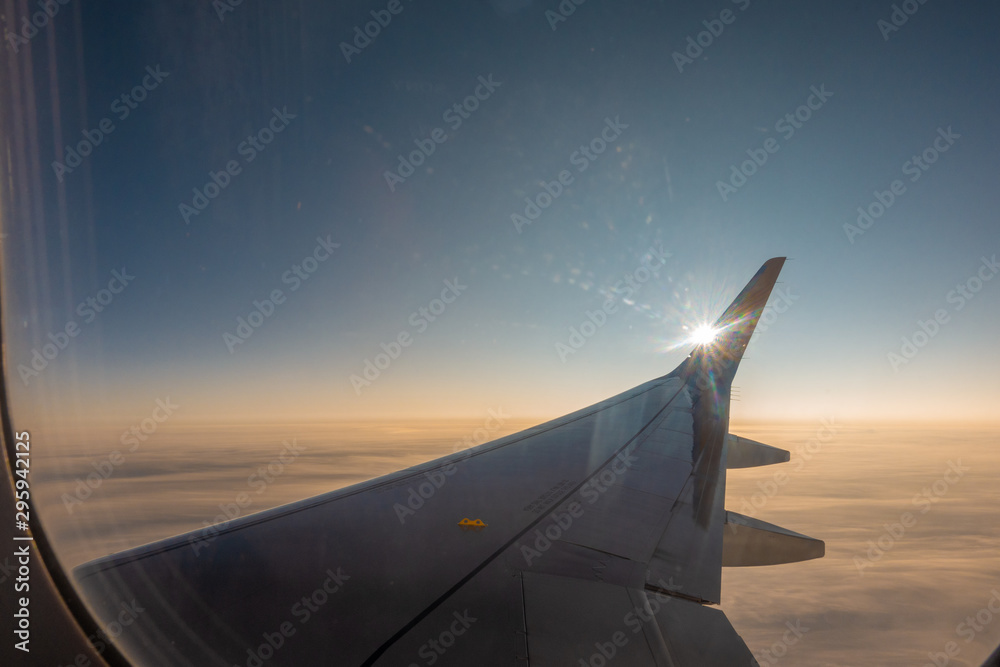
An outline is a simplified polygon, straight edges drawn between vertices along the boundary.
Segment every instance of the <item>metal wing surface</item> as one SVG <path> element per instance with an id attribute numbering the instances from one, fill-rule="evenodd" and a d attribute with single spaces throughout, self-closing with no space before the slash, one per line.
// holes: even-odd
<path id="1" fill-rule="evenodd" d="M 163 665 L 551 665 L 727 665 L 756 665 L 750 652 L 719 609 L 721 566 L 769 564 L 822 556 L 823 542 L 724 510 L 727 456 L 739 467 L 788 461 L 787 452 L 728 434 L 730 388 L 736 369 L 785 259 L 767 261 L 716 323 L 717 337 L 694 351 L 675 371 L 572 414 L 466 451 L 347 488 L 224 523 L 211 530 L 186 534 L 93 561 L 74 570 L 75 578 L 100 621 L 112 624 L 130 604 L 141 610 L 117 641 L 126 655 L 142 664 Z"/>

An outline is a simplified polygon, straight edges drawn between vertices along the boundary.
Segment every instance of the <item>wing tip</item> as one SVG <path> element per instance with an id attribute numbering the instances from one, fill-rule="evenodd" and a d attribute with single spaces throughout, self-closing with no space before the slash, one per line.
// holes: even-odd
<path id="1" fill-rule="evenodd" d="M 755 326 L 756 321 L 764 307 L 786 259 L 785 257 L 775 257 L 766 261 L 744 287 L 716 323 L 717 328 L 731 327 L 732 325 L 745 322 L 752 317 L 752 325 Z"/>
<path id="2" fill-rule="evenodd" d="M 775 257 L 766 261 L 758 270 L 718 319 L 713 326 L 718 332 L 714 339 L 710 342 L 699 345 L 692 356 L 699 358 L 707 365 L 704 369 L 716 377 L 730 383 L 753 333 L 779 275 L 785 261 L 786 257 Z"/>

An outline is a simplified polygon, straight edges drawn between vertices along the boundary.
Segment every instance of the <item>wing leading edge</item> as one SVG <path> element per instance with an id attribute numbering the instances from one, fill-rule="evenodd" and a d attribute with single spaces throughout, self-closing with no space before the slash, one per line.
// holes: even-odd
<path id="1" fill-rule="evenodd" d="M 787 461 L 787 452 L 728 434 L 729 400 L 733 377 L 785 259 L 767 261 L 715 324 L 719 332 L 714 341 L 700 346 L 673 372 L 582 410 L 500 440 L 368 482 L 221 524 L 208 541 L 200 530 L 83 564 L 73 573 L 99 619 L 111 623 L 124 605 L 139 604 L 144 610 L 118 641 L 125 653 L 143 664 L 204 664 L 260 666 L 266 664 L 411 665 L 588 665 L 599 656 L 636 665 L 724 665 L 757 664 L 722 612 L 707 605 L 719 603 L 722 565 L 767 564 L 822 556 L 822 542 L 724 510 L 725 469 Z"/>

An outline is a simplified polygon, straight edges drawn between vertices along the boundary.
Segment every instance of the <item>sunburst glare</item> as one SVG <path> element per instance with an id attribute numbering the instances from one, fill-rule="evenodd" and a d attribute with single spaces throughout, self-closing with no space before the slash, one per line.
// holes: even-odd
<path id="1" fill-rule="evenodd" d="M 707 324 L 703 324 L 696 328 L 688 339 L 689 341 L 698 345 L 706 345 L 712 343 L 719 332 L 719 330 Z"/>

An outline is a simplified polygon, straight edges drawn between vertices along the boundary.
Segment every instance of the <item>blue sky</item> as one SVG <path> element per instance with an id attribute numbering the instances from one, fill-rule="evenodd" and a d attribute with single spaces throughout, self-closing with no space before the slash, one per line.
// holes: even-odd
<path id="1" fill-rule="evenodd" d="M 780 285 L 786 306 L 753 343 L 739 375 L 736 419 L 807 419 L 990 420 L 1000 397 L 996 344 L 1000 282 L 995 278 L 997 177 L 995 5 L 925 3 L 891 33 L 892 3 L 586 3 L 557 23 L 558 3 L 500 1 L 443 7 L 404 2 L 363 48 L 344 48 L 385 4 L 345 3 L 335 7 L 245 2 L 220 18 L 208 3 L 152 8 L 115 2 L 83 6 L 79 35 L 67 14 L 53 18 L 58 67 L 32 42 L 40 114 L 30 134 L 42 158 L 29 179 L 38 198 L 16 209 L 5 240 L 9 369 L 30 368 L 32 355 L 73 321 L 80 332 L 40 370 L 12 383 L 16 409 L 129 419 L 168 394 L 198 418 L 330 418 L 477 415 L 501 405 L 517 416 L 556 416 L 671 370 L 685 355 L 685 327 L 715 318 L 766 258 L 788 256 Z M 77 308 L 124 269 L 135 278 L 91 321 Z M 557 351 L 609 297 L 616 308 L 573 355 Z M 51 162 L 66 162 L 65 146 L 87 141 L 84 130 L 102 139 L 60 183 Z M 240 324 L 279 289 L 281 301 L 244 342 L 226 345 Z M 860 235 L 844 229 L 894 187 L 893 203 Z M 408 341 L 367 385 L 351 381 L 401 336 Z M 386 175 L 421 146 L 414 172 L 389 187 Z M 520 230 L 510 216 L 525 215 L 526 197 L 547 205 Z M 667 257 L 651 275 L 637 270 L 650 263 L 650 247 Z M 922 345 L 903 362 L 893 360 L 915 336 Z M 948 295 L 979 277 L 973 298 Z M 626 294 L 625 275 L 646 277 Z M 49 98 L 49 77 L 56 77 L 61 96 Z M 912 157 L 935 160 L 916 173 Z M 181 209 L 207 203 L 195 216 Z"/>

